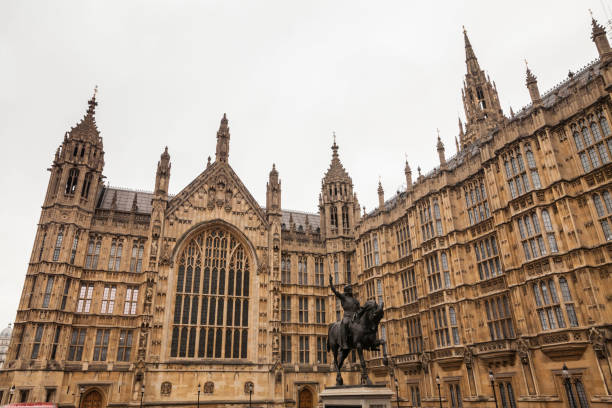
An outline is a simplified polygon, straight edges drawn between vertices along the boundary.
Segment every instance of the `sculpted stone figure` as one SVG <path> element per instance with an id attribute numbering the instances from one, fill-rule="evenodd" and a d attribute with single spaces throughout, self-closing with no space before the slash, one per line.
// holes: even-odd
<path id="1" fill-rule="evenodd" d="M 362 371 L 361 384 L 372 384 L 369 379 L 363 354 L 363 350 L 378 350 L 378 346 L 385 342 L 376 338 L 378 325 L 384 314 L 383 304 L 377 305 L 375 301 L 369 300 L 361 308 L 358 301 L 353 297 L 351 285 L 346 285 L 342 294 L 333 287 L 333 281 L 330 274 L 329 280 L 332 291 L 340 301 L 344 311 L 343 320 L 331 324 L 328 331 L 327 349 L 333 353 L 337 372 L 336 385 L 343 385 L 341 370 L 344 361 L 352 349 L 356 349 L 359 356 Z"/>

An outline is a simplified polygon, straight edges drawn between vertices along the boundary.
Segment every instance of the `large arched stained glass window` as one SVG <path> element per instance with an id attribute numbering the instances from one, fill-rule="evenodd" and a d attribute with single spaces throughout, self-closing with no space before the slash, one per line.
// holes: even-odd
<path id="1" fill-rule="evenodd" d="M 173 324 L 171 344 L 171 357 L 186 358 L 228 359 L 247 358 L 250 268 L 249 256 L 245 247 L 229 231 L 219 228 L 214 228 L 202 231 L 189 240 L 177 258 L 176 269 L 176 295 L 174 305 Z"/>

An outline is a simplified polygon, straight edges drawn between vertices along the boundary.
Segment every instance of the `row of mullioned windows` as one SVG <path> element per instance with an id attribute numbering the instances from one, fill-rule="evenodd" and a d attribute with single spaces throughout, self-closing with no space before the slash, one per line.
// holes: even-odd
<path id="1" fill-rule="evenodd" d="M 435 253 L 424 257 L 425 267 L 426 265 L 427 279 L 430 293 L 444 288 L 451 288 L 451 280 L 450 276 L 448 256 L 444 250 L 439 253 Z M 442 276 L 444 280 L 442 282 Z"/>
<path id="2" fill-rule="evenodd" d="M 604 235 L 606 241 L 612 240 L 612 196 L 608 190 L 604 190 L 603 192 L 599 193 L 595 193 L 592 197 L 598 219 Z"/>
<path id="3" fill-rule="evenodd" d="M 307 297 L 300 296 L 298 299 L 298 319 L 299 323 L 309 323 L 309 301 Z M 315 300 L 315 323 L 322 324 L 326 323 L 326 303 L 325 298 L 316 297 Z M 291 322 L 291 295 L 281 295 L 281 322 Z"/>
<path id="4" fill-rule="evenodd" d="M 73 328 L 69 340 L 68 353 L 66 356 L 66 361 L 82 361 L 87 335 L 87 331 L 94 329 L 80 328 Z M 94 347 L 92 357 L 92 361 L 106 361 L 110 341 L 111 329 L 96 329 L 96 333 Z M 117 340 L 117 350 L 116 361 L 130 361 L 133 338 L 133 330 L 121 329 Z M 37 359 L 42 356 L 40 354 L 43 335 L 45 330 L 45 324 L 38 324 L 35 326 L 30 359 Z M 56 360 L 58 347 L 62 331 L 67 330 L 61 326 L 55 326 L 52 343 L 51 343 L 49 359 Z M 16 338 L 15 359 L 19 358 L 23 339 L 24 327 L 21 325 L 19 334 Z M 51 325 L 47 325 L 48 329 L 53 327 Z"/>
<path id="5" fill-rule="evenodd" d="M 603 112 L 599 112 L 595 115 L 590 115 L 586 120 L 582 119 L 570 126 L 574 142 L 583 170 L 585 173 L 610 162 L 610 155 L 612 152 L 612 132 Z"/>
<path id="6" fill-rule="evenodd" d="M 304 335 L 297 336 L 298 350 L 298 357 L 297 361 L 301 364 L 310 364 L 314 363 L 319 364 L 327 364 L 328 362 L 327 341 L 326 336 L 313 336 L 317 339 L 312 343 L 316 345 L 316 361 L 311 361 L 310 345 L 312 336 Z M 291 335 L 281 335 L 281 361 L 284 363 L 289 363 L 293 362 L 292 337 Z"/>
<path id="7" fill-rule="evenodd" d="M 90 237 L 87 248 L 85 263 L 85 269 L 97 269 L 102 243 L 102 239 L 99 237 Z M 111 246 L 109 252 L 108 271 L 119 271 L 123 252 L 123 240 L 115 238 L 111 240 Z M 144 242 L 135 239 L 132 244 L 132 251 L 130 261 L 130 272 L 142 272 L 142 261 L 144 249 Z M 76 245 L 79 243 L 74 241 L 71 256 L 71 263 L 73 263 L 76 252 Z"/>
<path id="8" fill-rule="evenodd" d="M 88 313 L 92 312 L 91 308 L 93 299 L 94 283 L 82 283 L 79 291 L 76 310 L 77 313 Z M 113 314 L 117 289 L 115 285 L 105 285 L 103 291 L 100 312 L 102 314 Z M 138 287 L 134 286 L 128 286 L 125 293 L 123 312 L 126 315 L 135 315 L 137 310 L 138 297 L 139 291 Z M 70 286 L 70 281 L 66 281 L 64 293 L 62 300 L 62 311 L 65 306 L 64 297 Z"/>
<path id="9" fill-rule="evenodd" d="M 551 218 L 548 210 L 541 210 L 540 215 L 535 211 L 529 213 L 517 219 L 518 228 L 526 261 L 536 258 L 547 255 L 549 253 L 558 253 L 558 247 Z"/>
<path id="10" fill-rule="evenodd" d="M 363 239 L 363 255 L 365 268 L 367 269 L 371 267 L 380 265 L 380 259 L 379 246 L 378 235 L 375 233 L 373 233 Z"/>
<path id="11" fill-rule="evenodd" d="M 314 257 L 314 284 L 317 286 L 325 286 L 324 263 L 323 257 Z M 287 284 L 292 283 L 291 272 L 292 274 L 291 261 L 291 256 L 285 253 L 281 258 L 281 282 Z M 308 270 L 308 266 L 307 257 L 301 255 L 298 259 L 298 284 L 303 285 L 309 285 Z"/>
<path id="12" fill-rule="evenodd" d="M 532 190 L 531 186 L 536 189 L 540 189 L 542 187 L 534 155 L 531 148 L 530 144 L 526 143 L 522 147 L 518 147 L 508 152 L 502 156 L 507 181 L 512 200 Z M 525 154 L 527 165 L 526 167 L 523 153 Z"/>
<path id="13" fill-rule="evenodd" d="M 417 286 L 416 277 L 414 269 L 408 269 L 401 272 L 400 275 L 402 287 L 402 291 L 403 299 L 404 303 L 411 303 L 416 301 L 418 297 L 417 294 Z"/>
<path id="14" fill-rule="evenodd" d="M 551 330 L 567 327 L 566 316 L 570 327 L 576 327 L 579 325 L 574 303 L 567 280 L 563 277 L 558 278 L 558 286 L 554 279 L 542 280 L 532 284 L 533 291 L 538 315 L 542 330 Z M 560 287 L 560 291 L 556 290 Z"/>
<path id="15" fill-rule="evenodd" d="M 408 255 L 412 249 L 410 235 L 410 231 L 408 226 L 408 222 L 406 218 L 405 218 L 394 226 L 395 230 L 397 243 L 398 257 L 400 259 Z"/>
<path id="16" fill-rule="evenodd" d="M 419 205 L 419 217 L 421 228 L 422 240 L 426 241 L 434 237 L 443 235 L 443 230 L 440 207 L 437 198 L 433 198 L 431 202 L 428 200 Z M 431 212 L 433 207 L 433 213 Z"/>
<path id="17" fill-rule="evenodd" d="M 483 180 L 478 180 L 464 187 L 464 194 L 467 211 L 470 225 L 474 225 L 491 217 L 487 196 Z"/>

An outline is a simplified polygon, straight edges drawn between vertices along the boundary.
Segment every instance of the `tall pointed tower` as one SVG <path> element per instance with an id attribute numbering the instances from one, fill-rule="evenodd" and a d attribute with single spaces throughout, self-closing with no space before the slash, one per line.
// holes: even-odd
<path id="1" fill-rule="evenodd" d="M 354 256 L 354 242 L 356 197 L 353 191 L 352 180 L 340 162 L 338 150 L 334 134 L 334 142 L 332 146 L 332 158 L 330 166 L 322 181 L 322 190 L 320 198 L 320 205 L 321 233 L 326 242 L 327 252 L 331 255 L 330 263 L 332 267 L 331 271 L 336 284 L 351 282 L 351 266 Z"/>
<path id="2" fill-rule="evenodd" d="M 463 31 L 464 36 L 467 72 L 464 81 L 464 87 L 462 90 L 462 96 L 467 123 L 466 126 L 466 132 L 461 141 L 461 147 L 469 144 L 485 134 L 491 129 L 504 120 L 503 113 L 501 108 L 495 83 L 491 82 L 489 78 L 480 67 L 477 59 L 473 50 L 465 28 Z"/>

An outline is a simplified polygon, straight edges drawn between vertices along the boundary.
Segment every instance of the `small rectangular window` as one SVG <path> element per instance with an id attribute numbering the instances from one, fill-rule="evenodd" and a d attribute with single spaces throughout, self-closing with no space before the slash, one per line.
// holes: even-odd
<path id="1" fill-rule="evenodd" d="M 117 361 L 126 361 L 124 362 L 130 361 L 130 356 L 132 345 L 132 337 L 133 335 L 131 330 L 121 330 L 120 333 L 118 347 Z"/>
<path id="2" fill-rule="evenodd" d="M 110 333 L 110 329 L 98 329 L 96 333 L 96 339 L 94 348 L 93 359 L 95 361 L 106 361 L 107 356 L 108 344 Z"/>
<path id="3" fill-rule="evenodd" d="M 77 306 L 77 313 L 90 313 L 91 304 L 93 296 L 93 292 L 94 286 L 92 282 L 88 284 L 82 284 L 79 292 L 79 296 Z"/>
<path id="4" fill-rule="evenodd" d="M 135 315 L 137 306 L 138 295 L 139 289 L 134 286 L 132 287 L 127 287 L 123 313 L 128 314 Z"/>

